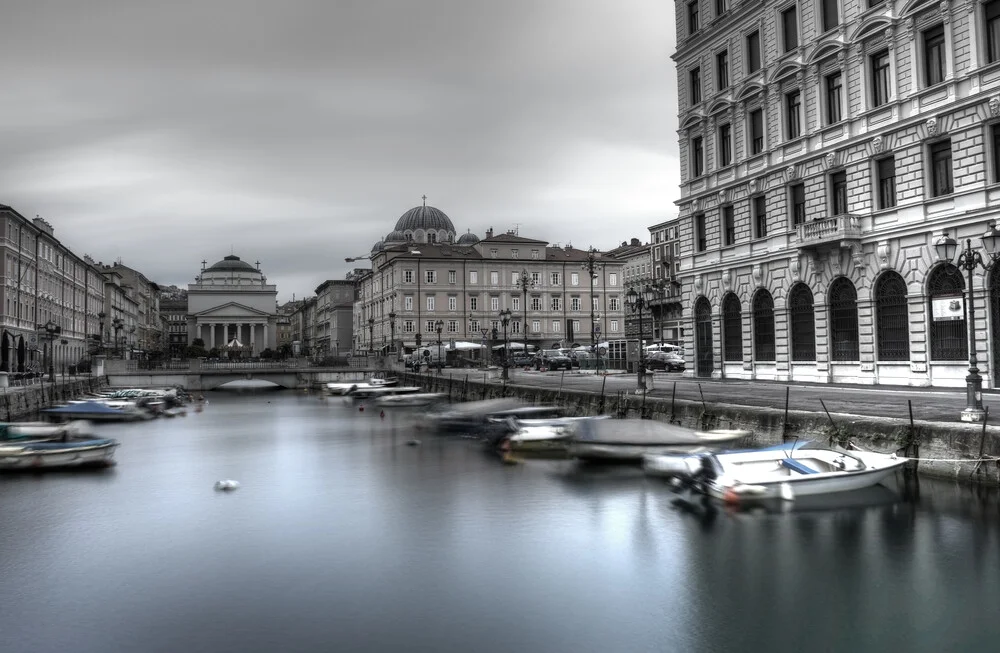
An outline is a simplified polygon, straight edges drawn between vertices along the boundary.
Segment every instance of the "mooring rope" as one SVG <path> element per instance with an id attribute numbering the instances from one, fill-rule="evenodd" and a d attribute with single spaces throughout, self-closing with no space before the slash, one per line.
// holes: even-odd
<path id="1" fill-rule="evenodd" d="M 917 458 L 904 456 L 897 456 L 897 458 L 918 462 L 947 463 L 979 463 L 993 461 L 1000 461 L 1000 456 L 984 455 L 977 458 L 964 458 L 960 459 L 954 458 L 925 458 L 921 457 Z M 869 450 L 861 448 L 852 441 L 847 444 L 856 450 L 864 452 Z M 871 452 L 874 453 L 881 453 L 879 452 Z"/>

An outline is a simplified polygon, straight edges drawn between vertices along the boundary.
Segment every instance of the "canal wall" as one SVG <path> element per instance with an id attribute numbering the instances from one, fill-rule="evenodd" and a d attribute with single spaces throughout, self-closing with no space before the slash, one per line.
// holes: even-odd
<path id="1" fill-rule="evenodd" d="M 106 378 L 86 376 L 67 379 L 60 379 L 55 382 L 41 381 L 32 385 L 0 388 L 0 419 L 7 421 L 23 420 L 36 416 L 41 409 L 50 407 L 57 403 L 77 398 L 87 393 L 96 392 L 107 386 Z"/>
<path id="2" fill-rule="evenodd" d="M 751 433 L 745 446 L 768 446 L 797 438 L 844 444 L 851 442 L 863 449 L 918 458 L 917 471 L 922 475 L 1000 487 L 1000 427 L 961 423 L 945 423 L 816 412 L 693 401 L 625 393 L 605 393 L 507 384 L 469 377 L 461 378 L 407 372 L 398 374 L 401 383 L 447 394 L 453 402 L 506 397 L 516 397 L 532 405 L 551 404 L 562 405 L 574 416 L 610 414 L 618 417 L 645 418 L 670 422 L 702 430 L 719 429 L 742 429 Z"/>

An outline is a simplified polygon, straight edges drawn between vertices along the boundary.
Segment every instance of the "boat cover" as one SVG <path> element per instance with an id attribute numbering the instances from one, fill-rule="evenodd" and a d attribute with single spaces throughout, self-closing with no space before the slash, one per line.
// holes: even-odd
<path id="1" fill-rule="evenodd" d="M 110 407 L 103 403 L 91 401 L 87 401 L 76 404 L 71 404 L 53 408 L 44 409 L 41 412 L 48 414 L 95 414 L 122 415 L 122 410 Z"/>
<path id="2" fill-rule="evenodd" d="M 658 421 L 637 419 L 604 419 L 602 420 L 582 420 L 573 424 L 574 439 L 581 442 L 623 445 L 696 445 L 704 442 L 693 429 Z"/>
<path id="3" fill-rule="evenodd" d="M 100 439 L 72 440 L 66 442 L 58 441 L 50 441 L 26 443 L 21 445 L 23 449 L 39 451 L 42 450 L 53 450 L 79 448 L 86 448 L 113 445 L 118 444 L 114 439 Z"/>

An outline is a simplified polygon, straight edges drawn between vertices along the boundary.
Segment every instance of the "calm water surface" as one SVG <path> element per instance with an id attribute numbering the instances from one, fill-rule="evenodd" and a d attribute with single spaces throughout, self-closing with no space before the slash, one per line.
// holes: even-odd
<path id="1" fill-rule="evenodd" d="M 107 472 L 0 477 L 0 652 L 66 652 L 503 651 L 958 651 L 997 650 L 1000 633 L 1000 509 L 995 495 L 930 481 L 863 494 L 842 509 L 800 506 L 789 512 L 694 515 L 675 509 L 662 483 L 644 479 L 637 470 L 587 469 L 565 461 L 536 461 L 503 467 L 471 441 L 421 434 L 422 446 L 405 446 L 414 435 L 406 418 L 362 413 L 308 395 L 285 393 L 234 396 L 215 392 L 204 412 L 180 419 L 107 427 L 104 432 L 121 440 L 118 466 Z M 237 478 L 243 487 L 229 494 L 212 491 L 215 480 Z"/>

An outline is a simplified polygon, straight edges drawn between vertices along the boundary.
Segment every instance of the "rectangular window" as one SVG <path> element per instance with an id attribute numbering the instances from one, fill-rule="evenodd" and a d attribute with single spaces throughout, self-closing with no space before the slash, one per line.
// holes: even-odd
<path id="1" fill-rule="evenodd" d="M 719 159 L 719 165 L 723 167 L 731 165 L 732 161 L 731 125 L 727 123 L 719 126 L 718 137 Z"/>
<path id="2" fill-rule="evenodd" d="M 409 333 L 414 333 L 414 320 L 405 320 L 403 324 L 404 332 Z"/>
<path id="3" fill-rule="evenodd" d="M 531 280 L 533 285 L 536 286 L 540 285 L 540 273 L 536 272 L 532 272 L 531 275 Z"/>
<path id="4" fill-rule="evenodd" d="M 701 90 L 700 67 L 696 67 L 690 71 L 689 75 L 690 91 L 690 95 L 691 103 L 694 104 L 701 102 Z"/>
<path id="5" fill-rule="evenodd" d="M 831 30 L 839 25 L 839 0 L 820 0 L 821 4 L 822 26 L 824 32 Z"/>
<path id="6" fill-rule="evenodd" d="M 1000 60 L 1000 0 L 990 0 L 984 4 L 984 11 L 986 35 L 987 47 L 987 59 L 988 63 L 995 63 Z"/>
<path id="7" fill-rule="evenodd" d="M 754 31 L 746 37 L 746 48 L 747 70 L 749 74 L 758 71 L 761 67 L 760 35 L 759 31 Z"/>
<path id="8" fill-rule="evenodd" d="M 572 311 L 580 311 L 580 297 L 572 297 L 570 306 Z"/>
<path id="9" fill-rule="evenodd" d="M 429 334 L 434 333 L 436 329 L 434 320 L 427 320 L 425 323 L 425 331 Z"/>
<path id="10" fill-rule="evenodd" d="M 895 166 L 894 157 L 887 157 L 876 162 L 876 166 L 878 197 L 878 209 L 888 209 L 896 206 L 896 193 Z"/>
<path id="11" fill-rule="evenodd" d="M 470 320 L 470 333 L 474 334 L 480 331 L 480 323 L 478 319 Z"/>
<path id="12" fill-rule="evenodd" d="M 827 124 L 833 124 L 842 120 L 842 75 L 841 70 L 825 76 L 827 120 Z"/>
<path id="13" fill-rule="evenodd" d="M 992 178 L 994 183 L 1000 182 L 1000 124 L 993 124 L 991 128 L 992 157 L 993 165 Z"/>
<path id="14" fill-rule="evenodd" d="M 478 297 L 472 295 L 469 299 L 469 308 L 472 312 L 478 310 Z"/>
<path id="15" fill-rule="evenodd" d="M 608 311 L 616 311 L 620 310 L 619 305 L 619 301 L 620 301 L 618 297 L 609 297 L 608 300 Z"/>
<path id="16" fill-rule="evenodd" d="M 884 105 L 889 101 L 890 93 L 890 62 L 888 49 L 875 54 L 870 58 L 871 74 L 871 79 L 872 107 L 878 107 Z"/>
<path id="17" fill-rule="evenodd" d="M 404 279 L 404 283 L 413 283 L 413 270 L 409 269 L 405 270 L 403 275 Z"/>
<path id="18" fill-rule="evenodd" d="M 550 275 L 550 281 L 551 285 L 556 286 L 560 285 L 560 273 L 556 272 L 552 272 Z"/>
<path id="19" fill-rule="evenodd" d="M 755 238 L 765 238 L 767 235 L 767 224 L 766 201 L 766 196 L 759 195 L 752 198 L 752 207 L 755 231 Z"/>
<path id="20" fill-rule="evenodd" d="M 729 75 L 728 52 L 726 49 L 716 54 L 716 58 L 717 90 L 722 90 L 729 87 Z"/>
<path id="21" fill-rule="evenodd" d="M 541 328 L 540 324 L 540 320 L 532 320 L 532 331 L 536 333 L 540 332 Z"/>
<path id="22" fill-rule="evenodd" d="M 561 324 L 559 320 L 552 320 L 551 325 L 551 332 L 556 333 L 560 332 L 561 328 Z"/>
<path id="23" fill-rule="evenodd" d="M 798 47 L 798 35 L 797 12 L 797 8 L 793 5 L 781 13 L 782 29 L 784 52 L 788 52 Z"/>
<path id="24" fill-rule="evenodd" d="M 688 11 L 688 20 L 689 34 L 693 34 L 699 30 L 699 11 L 698 0 L 694 0 L 693 2 L 688 3 L 687 9 Z"/>
<path id="25" fill-rule="evenodd" d="M 558 311 L 562 309 L 561 298 L 557 296 L 551 297 L 551 306 L 553 311 Z"/>
<path id="26" fill-rule="evenodd" d="M 469 280 L 470 284 L 477 284 L 478 282 L 478 271 L 474 270 L 473 270 L 469 272 Z"/>
<path id="27" fill-rule="evenodd" d="M 618 273 L 609 273 L 608 278 L 608 284 L 606 285 L 613 287 L 617 287 L 618 283 Z"/>
<path id="28" fill-rule="evenodd" d="M 448 310 L 453 311 L 457 310 L 457 297 L 451 296 L 448 299 Z"/>
<path id="29" fill-rule="evenodd" d="M 404 310 L 411 311 L 413 310 L 413 296 L 404 296 Z"/>
<path id="30" fill-rule="evenodd" d="M 789 201 L 791 208 L 791 212 L 793 220 L 793 227 L 805 223 L 806 219 L 806 215 L 805 208 L 806 208 L 804 183 L 794 183 L 789 188 Z"/>
<path id="31" fill-rule="evenodd" d="M 847 196 L 847 177 L 845 171 L 840 171 L 830 175 L 829 179 L 830 189 L 830 202 L 831 216 L 843 215 L 848 213 Z"/>
<path id="32" fill-rule="evenodd" d="M 611 320 L 610 323 L 610 331 L 613 332 L 618 332 L 619 330 L 619 324 L 618 320 Z"/>
<path id="33" fill-rule="evenodd" d="M 511 296 L 512 306 L 512 311 L 516 311 L 520 310 L 520 297 L 515 296 Z"/>
<path id="34" fill-rule="evenodd" d="M 599 305 L 599 298 L 593 296 L 592 301 L 592 308 L 595 312 L 600 310 Z"/>
<path id="35" fill-rule="evenodd" d="M 500 307 L 499 301 L 499 297 L 491 296 L 490 299 L 490 303 L 491 311 L 495 312 L 499 311 Z"/>
<path id="36" fill-rule="evenodd" d="M 728 11 L 729 7 L 729 0 L 715 0 L 715 11 L 717 17 L 724 15 Z"/>
<path id="37" fill-rule="evenodd" d="M 499 271 L 490 271 L 490 284 L 494 286 L 499 285 Z"/>
<path id="38" fill-rule="evenodd" d="M 436 283 L 436 270 L 425 270 L 425 283 Z"/>
<path id="39" fill-rule="evenodd" d="M 447 331 L 450 333 L 456 333 L 458 330 L 458 324 L 456 320 L 449 320 L 447 324 Z"/>
<path id="40" fill-rule="evenodd" d="M 945 35 L 943 23 L 924 31 L 922 35 L 923 43 L 925 86 L 932 86 L 942 82 L 945 77 Z"/>
<path id="41" fill-rule="evenodd" d="M 426 299 L 426 309 L 429 311 L 435 311 L 435 296 L 427 296 Z"/>
<path id="42" fill-rule="evenodd" d="M 700 135 L 693 138 L 691 142 L 692 164 L 692 177 L 700 177 L 704 171 L 704 162 L 703 139 Z"/>
<path id="43" fill-rule="evenodd" d="M 455 284 L 457 281 L 457 275 L 456 271 L 452 270 L 451 269 L 448 273 L 448 283 L 451 284 Z"/>
<path id="44" fill-rule="evenodd" d="M 517 286 L 520 276 L 518 272 L 512 272 L 511 275 L 511 285 L 513 286 Z"/>
<path id="45" fill-rule="evenodd" d="M 731 246 L 735 244 L 736 236 L 735 218 L 734 207 L 731 205 L 723 206 L 721 211 L 722 219 L 722 226 L 725 246 Z"/>
<path id="46" fill-rule="evenodd" d="M 945 140 L 934 143 L 930 147 L 931 171 L 931 183 L 932 196 L 936 197 L 953 193 L 951 140 Z"/>
<path id="47" fill-rule="evenodd" d="M 578 286 L 579 284 L 579 273 L 575 272 L 571 273 L 571 286 Z"/>
<path id="48" fill-rule="evenodd" d="M 785 95 L 786 120 L 787 139 L 794 139 L 801 136 L 801 91 L 797 89 L 790 92 Z"/>
<path id="49" fill-rule="evenodd" d="M 694 216 L 695 236 L 695 245 L 696 251 L 701 252 L 707 250 L 707 226 L 704 214 L 698 214 Z"/>
<path id="50" fill-rule="evenodd" d="M 752 155 L 756 155 L 762 153 L 764 148 L 764 137 L 763 110 L 759 108 L 750 112 L 749 119 L 750 150 Z"/>
<path id="51" fill-rule="evenodd" d="M 515 334 L 520 333 L 521 329 L 520 325 L 520 321 L 516 320 L 512 320 L 510 324 L 511 333 Z"/>

